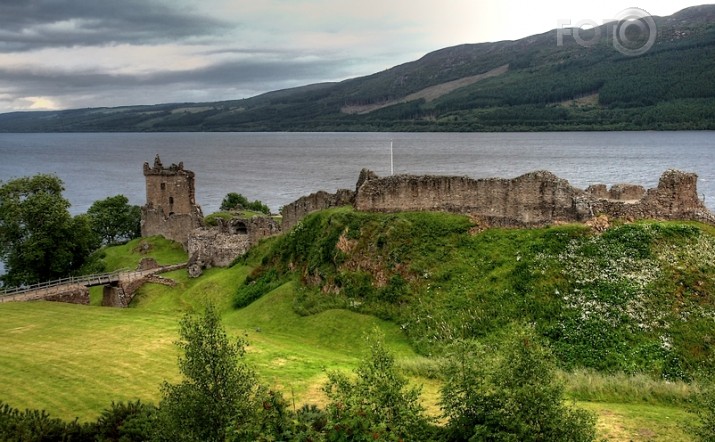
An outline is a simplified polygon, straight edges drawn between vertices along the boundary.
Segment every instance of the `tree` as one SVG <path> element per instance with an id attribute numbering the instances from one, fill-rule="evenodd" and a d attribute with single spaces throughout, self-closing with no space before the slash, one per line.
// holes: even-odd
<path id="1" fill-rule="evenodd" d="M 62 196 L 63 182 L 55 175 L 39 174 L 32 177 L 25 177 L 9 181 L 0 186 L 0 257 L 5 263 L 7 273 L 1 278 L 4 284 L 10 286 L 29 284 L 70 275 L 81 267 L 89 254 L 96 246 L 85 219 L 79 217 L 73 219 L 68 210 L 70 203 Z"/>
<path id="2" fill-rule="evenodd" d="M 103 200 L 95 201 L 88 210 L 87 214 L 90 218 L 93 231 L 101 237 L 103 243 L 109 245 L 139 237 L 141 233 L 140 229 L 141 213 L 139 206 L 128 204 L 128 199 L 123 195 L 117 195 Z"/>
<path id="3" fill-rule="evenodd" d="M 184 378 L 181 383 L 174 385 L 165 382 L 162 388 L 163 399 L 160 405 L 161 424 L 160 439 L 174 441 L 188 440 L 195 441 L 225 441 L 229 435 L 235 436 L 245 432 L 253 424 L 258 407 L 258 397 L 262 392 L 253 370 L 240 360 L 245 352 L 246 343 L 242 338 L 231 343 L 220 322 L 220 318 L 214 307 L 209 305 L 202 316 L 197 318 L 186 316 L 180 322 L 180 339 L 177 344 L 183 354 L 179 359 L 179 369 Z"/>
<path id="4" fill-rule="evenodd" d="M 222 201 L 220 208 L 221 211 L 239 210 L 244 209 L 263 213 L 270 214 L 270 209 L 264 204 L 261 201 L 257 200 L 250 202 L 246 197 L 239 193 L 231 192 L 226 195 Z"/>
<path id="5" fill-rule="evenodd" d="M 396 370 L 394 357 L 387 351 L 381 338 L 371 338 L 370 355 L 362 361 L 355 372 L 358 377 L 354 380 L 339 372 L 330 372 L 324 390 L 331 401 L 327 407 L 328 421 L 326 428 L 328 440 L 350 440 L 354 441 L 383 440 L 420 440 L 428 428 L 428 421 L 419 402 L 420 388 L 407 388 L 407 380 Z"/>
<path id="6" fill-rule="evenodd" d="M 563 387 L 556 379 L 554 358 L 548 350 L 540 344 L 535 333 L 531 329 L 517 328 L 501 343 L 501 351 L 491 351 L 483 345 L 472 341 L 458 343 L 445 368 L 446 380 L 441 392 L 441 405 L 445 417 L 449 419 L 447 427 L 448 440 L 537 441 L 591 441 L 595 439 L 595 419 L 589 412 L 563 405 Z"/>

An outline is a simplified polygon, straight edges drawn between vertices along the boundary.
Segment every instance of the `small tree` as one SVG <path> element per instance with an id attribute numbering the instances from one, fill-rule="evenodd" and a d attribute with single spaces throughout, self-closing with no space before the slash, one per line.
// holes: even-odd
<path id="1" fill-rule="evenodd" d="M 176 385 L 165 383 L 162 388 L 163 400 L 160 405 L 161 424 L 159 439 L 174 441 L 188 440 L 197 441 L 225 441 L 229 435 L 236 436 L 253 424 L 255 413 L 258 408 L 257 400 L 260 390 L 254 371 L 240 360 L 245 352 L 246 342 L 242 339 L 232 342 L 228 338 L 220 322 L 220 317 L 213 306 L 208 306 L 203 316 L 196 318 L 185 316 L 180 323 L 180 339 L 177 343 L 183 354 L 179 359 L 179 368 L 185 380 Z"/>
<path id="2" fill-rule="evenodd" d="M 128 198 L 123 195 L 118 195 L 102 200 L 95 201 L 88 210 L 87 213 L 91 221 L 92 230 L 101 238 L 103 243 L 109 245 L 139 237 L 140 235 L 141 209 L 137 206 L 128 204 Z"/>
<path id="3" fill-rule="evenodd" d="M 350 440 L 354 441 L 371 440 L 419 440 L 428 427 L 428 421 L 419 402 L 420 389 L 416 388 L 407 388 L 407 381 L 396 369 L 393 356 L 387 351 L 381 339 L 372 338 L 370 349 L 370 356 L 362 361 L 356 370 L 357 379 L 352 380 L 344 374 L 337 372 L 328 372 L 328 383 L 323 387 L 331 402 L 327 407 L 328 421 L 327 426 L 328 440 Z"/>
<path id="4" fill-rule="evenodd" d="M 503 341 L 501 352 L 491 352 L 484 346 L 474 342 L 460 342 L 445 368 L 446 380 L 441 393 L 441 405 L 449 422 L 447 426 L 448 440 L 539 441 L 591 441 L 595 439 L 595 418 L 584 410 L 569 407 L 563 404 L 563 386 L 556 380 L 554 359 L 550 352 L 540 344 L 534 332 L 529 329 L 517 328 Z"/>

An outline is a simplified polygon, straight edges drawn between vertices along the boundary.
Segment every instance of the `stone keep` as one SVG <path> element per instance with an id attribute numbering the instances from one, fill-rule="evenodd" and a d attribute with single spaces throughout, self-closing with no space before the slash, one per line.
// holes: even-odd
<path id="1" fill-rule="evenodd" d="M 184 169 L 183 163 L 173 164 L 166 168 L 162 165 L 159 155 L 156 155 L 152 168 L 145 162 L 143 166 L 143 171 L 146 181 L 146 203 L 142 208 L 141 233 L 143 237 L 158 235 L 180 243 L 186 248 L 190 231 L 203 226 L 203 216 L 200 207 L 195 203 L 194 172 Z"/>

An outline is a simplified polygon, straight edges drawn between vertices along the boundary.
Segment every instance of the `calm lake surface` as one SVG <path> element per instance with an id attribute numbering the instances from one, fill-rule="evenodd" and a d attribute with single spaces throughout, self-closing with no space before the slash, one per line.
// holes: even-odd
<path id="1" fill-rule="evenodd" d="M 561 132 L 555 133 L 156 133 L 36 134 L 0 134 L 0 181 L 40 173 L 54 173 L 64 181 L 73 214 L 83 213 L 94 201 L 118 194 L 126 195 L 132 204 L 142 205 L 146 201 L 142 165 L 159 153 L 165 166 L 183 161 L 185 168 L 196 172 L 196 198 L 206 215 L 219 209 L 222 198 L 229 192 L 239 192 L 251 199 L 263 200 L 274 211 L 300 197 L 319 190 L 334 191 L 339 188 L 354 188 L 360 169 L 369 168 L 381 176 L 390 174 L 390 144 L 393 140 L 394 174 L 466 175 L 474 178 L 495 177 L 511 178 L 530 171 L 546 169 L 582 188 L 595 183 L 615 184 L 625 182 L 654 187 L 663 171 L 673 168 L 699 173 L 698 189 L 710 209 L 715 209 L 715 132 Z"/>

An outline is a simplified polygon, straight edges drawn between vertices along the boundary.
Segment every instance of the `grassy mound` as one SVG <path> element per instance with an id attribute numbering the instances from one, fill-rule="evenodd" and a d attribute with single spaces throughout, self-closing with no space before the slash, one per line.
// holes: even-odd
<path id="1" fill-rule="evenodd" d="M 444 346 L 456 338 L 490 339 L 513 321 L 533 323 L 541 335 L 550 339 L 564 368 L 586 367 L 604 371 L 653 374 L 670 379 L 687 379 L 715 368 L 713 345 L 715 306 L 715 234 L 711 226 L 676 222 L 649 222 L 617 225 L 600 234 L 580 224 L 537 229 L 490 229 L 479 232 L 466 216 L 437 213 L 375 214 L 341 208 L 309 215 L 293 231 L 252 251 L 246 262 L 259 264 L 236 293 L 235 305 L 244 306 L 292 277 L 301 280 L 293 308 L 304 316 L 336 308 L 373 315 L 399 324 L 414 347 L 424 355 L 439 354 Z"/>

